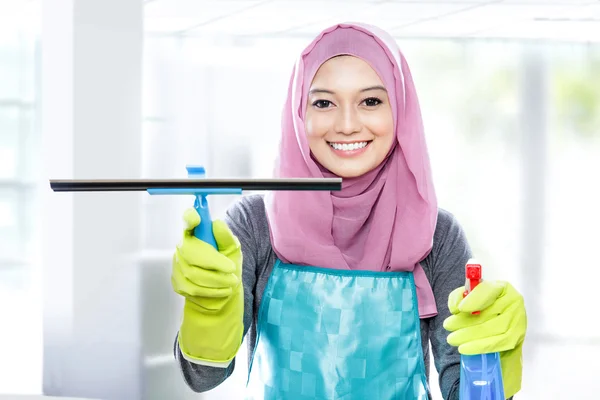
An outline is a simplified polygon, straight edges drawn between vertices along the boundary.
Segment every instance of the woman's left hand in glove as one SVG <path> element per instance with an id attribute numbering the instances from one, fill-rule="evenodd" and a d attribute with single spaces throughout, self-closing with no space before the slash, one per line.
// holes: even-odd
<path id="1" fill-rule="evenodd" d="M 448 336 L 447 341 L 450 345 L 458 347 L 460 354 L 469 355 L 500 352 L 505 397 L 510 398 L 521 389 L 522 373 L 522 348 L 527 328 L 527 317 L 523 297 L 510 283 L 501 281 L 482 281 L 463 299 L 464 286 L 456 289 L 449 295 L 448 306 L 452 315 L 445 320 L 443 325 L 445 329 L 451 332 Z M 473 311 L 481 311 L 474 316 Z"/>

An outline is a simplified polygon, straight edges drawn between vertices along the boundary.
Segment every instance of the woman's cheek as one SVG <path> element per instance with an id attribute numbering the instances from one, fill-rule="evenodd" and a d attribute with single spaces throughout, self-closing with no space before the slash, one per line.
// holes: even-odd
<path id="1" fill-rule="evenodd" d="M 369 117 L 369 121 L 366 125 L 374 136 L 378 137 L 393 136 L 393 118 L 387 112 L 385 113 L 375 113 Z"/>
<path id="2" fill-rule="evenodd" d="M 314 119 L 307 112 L 307 114 L 305 118 L 305 132 L 308 138 L 314 136 L 315 127 L 314 124 Z"/>
<path id="3" fill-rule="evenodd" d="M 305 124 L 306 134 L 309 138 L 320 138 L 325 136 L 328 130 L 324 129 L 322 121 L 319 121 L 319 118 L 313 117 L 308 117 Z"/>

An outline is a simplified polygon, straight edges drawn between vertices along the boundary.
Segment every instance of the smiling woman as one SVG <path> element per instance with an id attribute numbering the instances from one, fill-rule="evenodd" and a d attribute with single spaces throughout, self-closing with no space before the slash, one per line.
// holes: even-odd
<path id="1" fill-rule="evenodd" d="M 352 56 L 337 56 L 323 63 L 314 77 L 308 97 L 305 120 L 306 132 L 310 149 L 318 162 L 332 173 L 345 178 L 360 176 L 372 170 L 382 163 L 392 148 L 394 141 L 394 120 L 389 98 L 381 77 L 377 73 L 365 60 Z"/>
<path id="2" fill-rule="evenodd" d="M 341 192 L 274 192 L 264 195 L 246 196 L 226 210 L 225 224 L 215 221 L 217 250 L 189 235 L 200 219 L 193 209 L 183 214 L 187 229 L 172 261 L 173 289 L 186 299 L 174 351 L 185 381 L 194 391 L 205 392 L 219 386 L 232 374 L 243 338 L 247 337 L 250 358 L 246 397 L 258 400 L 343 397 L 424 400 L 430 398 L 428 370 L 433 355 L 444 400 L 458 399 L 460 349 L 480 339 L 489 339 L 490 347 L 470 347 L 476 354 L 508 350 L 497 343 L 509 334 L 516 358 L 520 356 L 525 327 L 521 324 L 514 332 L 503 332 L 501 320 L 522 320 L 525 308 L 519 305 L 519 294 L 506 282 L 497 286 L 516 296 L 510 298 L 481 284 L 469 299 L 490 299 L 490 304 L 516 304 L 485 322 L 489 329 L 477 337 L 467 334 L 475 323 L 470 317 L 461 326 L 450 315 L 449 294 L 464 292 L 464 267 L 472 253 L 461 226 L 453 216 L 437 206 L 418 98 L 408 63 L 390 36 L 376 27 L 357 24 L 337 24 L 323 31 L 300 55 L 292 73 L 283 112 L 275 177 L 343 177 Z M 521 365 L 509 360 L 503 366 L 507 397 L 520 390 Z M 452 303 L 453 314 L 471 314 Z M 475 309 L 484 313 L 488 303 L 476 302 Z M 456 332 L 450 344 L 447 329 Z"/>

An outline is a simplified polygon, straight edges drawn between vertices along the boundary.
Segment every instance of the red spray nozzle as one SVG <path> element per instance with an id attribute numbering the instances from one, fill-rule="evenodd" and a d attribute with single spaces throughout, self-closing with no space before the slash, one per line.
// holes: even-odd
<path id="1" fill-rule="evenodd" d="M 465 268 L 465 276 L 466 280 L 465 285 L 465 290 L 462 297 L 465 297 L 481 282 L 482 278 L 482 269 L 481 265 L 473 260 L 469 260 Z M 471 313 L 475 315 L 481 314 L 478 310 Z"/>

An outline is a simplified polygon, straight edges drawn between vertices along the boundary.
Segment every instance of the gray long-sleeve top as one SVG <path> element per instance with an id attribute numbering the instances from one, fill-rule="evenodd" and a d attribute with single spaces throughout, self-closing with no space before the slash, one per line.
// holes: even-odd
<path id="1" fill-rule="evenodd" d="M 443 398 L 447 400 L 458 400 L 460 367 L 460 356 L 456 348 L 449 345 L 446 340 L 448 333 L 443 327 L 443 322 L 450 314 L 447 304 L 449 293 L 456 288 L 464 285 L 464 268 L 471 255 L 471 251 L 463 230 L 453 215 L 440 208 L 431 252 L 422 264 L 425 273 L 431 284 L 435 297 L 438 314 L 433 317 L 421 320 L 422 343 L 426 369 L 428 372 L 430 363 L 429 342 L 433 351 L 434 362 L 439 376 L 439 384 Z M 247 341 L 250 360 L 253 353 L 256 339 L 256 323 L 263 293 L 276 260 L 276 256 L 271 246 L 268 224 L 262 195 L 249 195 L 242 198 L 227 211 L 225 221 L 241 243 L 243 258 L 243 283 L 245 296 L 244 327 L 244 335 L 248 334 Z M 235 359 L 227 369 L 194 364 L 183 358 L 176 339 L 174 349 L 175 355 L 187 384 L 194 392 L 204 392 L 212 389 L 224 382 L 231 374 L 235 365 Z"/>

